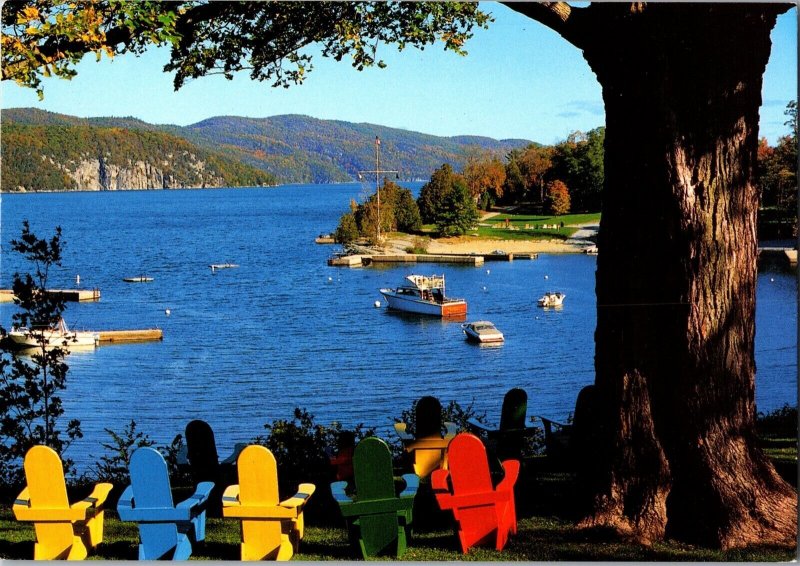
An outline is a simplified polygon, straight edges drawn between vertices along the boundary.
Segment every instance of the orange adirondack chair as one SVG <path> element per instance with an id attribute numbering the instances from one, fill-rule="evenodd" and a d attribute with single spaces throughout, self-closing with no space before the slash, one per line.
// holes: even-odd
<path id="1" fill-rule="evenodd" d="M 395 423 L 395 431 L 401 440 L 405 451 L 410 454 L 414 473 L 421 478 L 426 478 L 437 468 L 447 466 L 447 445 L 455 435 L 457 427 L 454 423 L 442 422 L 441 417 L 441 404 L 437 398 L 430 396 L 424 396 L 417 402 L 415 410 L 415 432 L 413 436 L 407 432 L 407 424 L 401 422 Z M 446 430 L 444 437 L 441 430 L 443 423 Z"/>
<path id="2" fill-rule="evenodd" d="M 465 554 L 471 546 L 494 542 L 497 551 L 503 550 L 510 534 L 515 534 L 517 530 L 514 495 L 513 489 L 519 473 L 520 465 L 519 460 L 505 460 L 502 464 L 505 475 L 497 487 L 493 487 L 485 448 L 479 438 L 471 434 L 461 433 L 452 440 L 448 448 L 449 470 L 441 469 L 434 471 L 431 477 L 431 485 L 440 508 L 452 510 L 461 547 Z"/>
<path id="3" fill-rule="evenodd" d="M 273 455 L 265 446 L 251 445 L 241 451 L 237 463 L 239 484 L 228 486 L 223 495 L 223 516 L 241 520 L 241 560 L 289 560 L 297 550 L 304 533 L 303 508 L 315 490 L 315 484 L 301 483 L 296 494 L 285 501 L 279 501 L 277 466 Z"/>
<path id="4" fill-rule="evenodd" d="M 113 486 L 109 483 L 98 483 L 88 497 L 73 504 L 68 501 L 62 463 L 58 454 L 48 446 L 39 445 L 31 448 L 25 456 L 24 465 L 27 485 L 14 502 L 13 511 L 17 520 L 34 522 L 35 531 L 34 560 L 52 560 L 56 559 L 83 560 L 88 556 L 88 550 L 98 545 L 103 540 L 104 504 Z"/>

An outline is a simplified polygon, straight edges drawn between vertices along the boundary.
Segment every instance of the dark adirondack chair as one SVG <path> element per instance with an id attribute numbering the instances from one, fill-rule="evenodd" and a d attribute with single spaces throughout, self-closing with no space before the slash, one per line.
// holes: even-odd
<path id="1" fill-rule="evenodd" d="M 192 553 L 192 543 L 205 540 L 206 507 L 214 483 L 201 482 L 192 496 L 174 506 L 166 461 L 161 454 L 153 448 L 146 447 L 137 449 L 132 455 L 129 468 L 131 483 L 119 499 L 117 510 L 121 520 L 138 523 L 140 537 L 139 560 L 155 560 L 162 559 L 187 560 Z"/>
<path id="2" fill-rule="evenodd" d="M 513 388 L 506 393 L 502 406 L 499 429 L 492 429 L 474 419 L 468 420 L 468 425 L 471 431 L 484 438 L 488 449 L 495 454 L 499 460 L 512 459 L 521 459 L 526 440 L 536 434 L 537 428 L 526 426 L 527 400 L 527 394 L 522 388 Z"/>
<path id="3" fill-rule="evenodd" d="M 239 484 L 228 486 L 223 496 L 223 513 L 225 517 L 239 519 L 241 526 L 241 560 L 289 560 L 298 549 L 300 540 L 304 537 L 304 507 L 315 490 L 315 485 L 308 483 L 300 484 L 297 494 L 283 501 L 279 500 L 277 464 L 273 455 L 265 446 L 251 445 L 243 449 L 238 459 Z"/>
<path id="4" fill-rule="evenodd" d="M 13 503 L 13 511 L 17 520 L 33 522 L 36 537 L 33 560 L 53 560 L 57 559 L 82 560 L 86 558 L 89 551 L 102 542 L 103 534 L 105 502 L 113 486 L 109 483 L 98 483 L 90 495 L 83 500 L 69 504 L 62 462 L 57 453 L 49 446 L 39 445 L 30 448 L 24 457 L 24 468 L 26 479 L 26 486 Z"/>
<path id="5" fill-rule="evenodd" d="M 456 523 L 456 531 L 464 554 L 474 545 L 493 543 L 498 552 L 503 549 L 510 534 L 515 534 L 517 530 L 514 493 L 514 487 L 519 473 L 520 465 L 518 460 L 505 460 L 502 464 L 505 475 L 497 486 L 493 486 L 485 447 L 479 438 L 471 434 L 461 433 L 452 440 L 448 449 L 449 470 L 441 469 L 434 471 L 431 477 L 431 483 L 437 502 L 442 510 L 451 510 Z"/>
<path id="6" fill-rule="evenodd" d="M 221 516 L 221 495 L 226 487 L 237 482 L 236 463 L 237 457 L 246 444 L 237 444 L 232 454 L 220 462 L 217 450 L 213 431 L 209 424 L 201 420 L 193 420 L 187 424 L 185 431 L 187 450 L 187 458 L 193 480 L 196 485 L 202 482 L 213 482 L 215 486 L 210 498 L 209 514 L 216 517 Z"/>
<path id="7" fill-rule="evenodd" d="M 572 424 L 563 424 L 541 416 L 533 418 L 539 418 L 543 423 L 545 434 L 545 446 L 548 457 L 573 467 L 581 454 L 591 452 L 592 438 L 597 421 L 595 414 L 597 405 L 596 398 L 596 389 L 594 385 L 588 385 L 581 389 L 577 398 Z"/>
<path id="8" fill-rule="evenodd" d="M 384 441 L 375 437 L 367 437 L 357 445 L 353 456 L 355 493 L 352 497 L 344 493 L 348 482 L 342 481 L 331 483 L 331 490 L 350 529 L 352 541 L 357 541 L 363 557 L 374 556 L 381 554 L 393 554 L 399 558 L 405 551 L 412 521 L 412 509 L 418 486 L 418 477 L 413 474 L 402 475 L 406 485 L 402 494 L 396 495 L 390 449 Z"/>
<path id="9" fill-rule="evenodd" d="M 354 473 L 353 468 L 353 457 L 355 446 L 355 434 L 351 431 L 342 431 L 339 435 L 336 454 L 329 453 L 329 461 L 334 471 L 336 480 L 352 481 Z"/>
<path id="10" fill-rule="evenodd" d="M 441 404 L 437 398 L 430 396 L 426 396 L 419 399 L 415 408 L 415 430 L 412 436 L 408 431 L 407 423 L 395 423 L 395 430 L 400 438 L 405 450 L 411 456 L 414 473 L 421 478 L 429 476 L 432 471 L 442 466 L 446 466 L 447 445 L 456 433 L 457 427 L 454 423 L 443 423 L 446 431 L 443 437 L 442 432 Z"/>

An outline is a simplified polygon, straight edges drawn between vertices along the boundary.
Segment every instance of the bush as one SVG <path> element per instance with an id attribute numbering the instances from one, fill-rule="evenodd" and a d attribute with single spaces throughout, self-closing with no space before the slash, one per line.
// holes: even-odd
<path id="1" fill-rule="evenodd" d="M 293 420 L 279 419 L 270 424 L 264 424 L 268 435 L 255 438 L 253 442 L 266 446 L 275 456 L 279 472 L 280 491 L 282 495 L 291 495 L 299 482 L 310 482 L 320 486 L 332 481 L 333 474 L 328 454 L 337 447 L 340 438 L 344 432 L 352 432 L 356 442 L 367 436 L 374 436 L 374 429 L 359 423 L 353 431 L 346 431 L 339 422 L 334 422 L 327 426 L 315 423 L 313 415 L 301 408 L 295 408 Z"/>

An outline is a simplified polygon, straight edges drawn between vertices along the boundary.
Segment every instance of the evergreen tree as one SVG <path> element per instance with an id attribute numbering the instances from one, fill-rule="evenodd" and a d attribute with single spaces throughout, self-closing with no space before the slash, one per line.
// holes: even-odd
<path id="1" fill-rule="evenodd" d="M 13 274 L 14 301 L 20 311 L 11 316 L 16 326 L 27 328 L 30 335 L 39 345 L 24 356 L 13 355 L 8 342 L 4 339 L 0 361 L 0 467 L 0 480 L 7 484 L 13 484 L 21 480 L 22 460 L 28 449 L 37 444 L 48 445 L 61 455 L 66 471 L 72 469 L 72 461 L 62 454 L 73 440 L 82 436 L 80 422 L 74 419 L 68 422 L 64 438 L 59 427 L 59 421 L 64 412 L 59 392 L 65 390 L 68 367 L 64 362 L 66 351 L 63 347 L 48 345 L 47 331 L 57 325 L 66 306 L 62 297 L 46 292 L 52 267 L 61 265 L 63 244 L 60 228 L 56 228 L 55 234 L 49 241 L 41 239 L 31 232 L 28 221 L 24 221 L 20 240 L 11 240 L 11 249 L 20 254 L 31 263 L 34 269 L 32 274 Z M 6 331 L 0 327 L 0 334 L 5 335 Z"/>
<path id="2" fill-rule="evenodd" d="M 476 226 L 479 216 L 476 205 L 465 183 L 461 180 L 456 180 L 438 210 L 435 221 L 439 233 L 445 236 L 461 235 Z"/>

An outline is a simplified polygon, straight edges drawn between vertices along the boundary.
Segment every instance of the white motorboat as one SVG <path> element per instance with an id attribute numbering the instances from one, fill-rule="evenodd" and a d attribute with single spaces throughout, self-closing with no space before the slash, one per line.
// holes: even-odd
<path id="1" fill-rule="evenodd" d="M 564 299 L 566 295 L 561 292 L 547 292 L 539 299 L 537 303 L 539 307 L 555 307 L 562 306 Z"/>
<path id="2" fill-rule="evenodd" d="M 436 275 L 426 276 L 413 274 L 405 277 L 403 284 L 394 289 L 388 288 L 383 288 L 379 290 L 387 301 L 390 309 L 445 318 L 465 317 L 467 312 L 467 304 L 464 299 L 452 298 L 447 297 L 445 293 L 445 280 L 444 275 Z"/>
<path id="3" fill-rule="evenodd" d="M 68 350 L 94 348 L 99 342 L 99 333 L 87 331 L 70 331 L 62 317 L 55 327 L 41 330 L 18 327 L 13 327 L 8 333 L 8 338 L 17 349 L 24 349 L 41 348 L 43 339 L 45 346 L 49 349 L 59 347 Z"/>
<path id="4" fill-rule="evenodd" d="M 463 330 L 468 340 L 475 341 L 481 343 L 500 343 L 504 341 L 504 335 L 490 321 L 477 321 L 468 323 L 462 325 Z"/>

